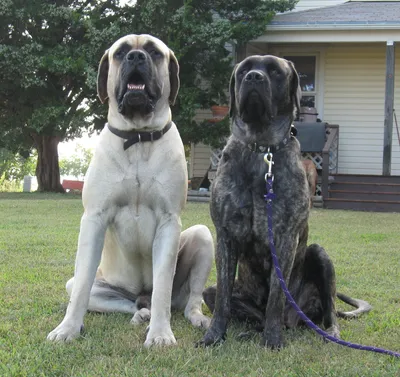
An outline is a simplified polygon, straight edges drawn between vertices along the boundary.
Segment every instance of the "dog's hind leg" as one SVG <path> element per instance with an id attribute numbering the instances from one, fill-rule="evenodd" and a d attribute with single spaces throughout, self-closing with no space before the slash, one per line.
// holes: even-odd
<path id="1" fill-rule="evenodd" d="M 107 313 L 116 312 L 120 312 L 129 314 L 133 314 L 138 310 L 135 303 L 136 297 L 128 298 L 130 294 L 126 291 L 107 284 L 104 280 L 95 280 L 90 293 L 88 311 Z M 69 296 L 71 296 L 71 294 L 74 282 L 74 278 L 71 278 L 66 284 L 66 289 Z"/>
<path id="2" fill-rule="evenodd" d="M 257 331 L 261 331 L 264 325 L 265 319 L 263 310 L 258 306 L 256 304 L 250 297 L 243 294 L 234 286 L 231 302 L 231 317 L 241 322 L 246 322 L 254 326 Z M 216 285 L 207 288 L 203 293 L 203 297 L 206 304 L 212 313 L 215 306 L 216 289 Z"/>
<path id="3" fill-rule="evenodd" d="M 339 338 L 340 336 L 334 301 L 336 296 L 335 270 L 332 262 L 325 250 L 320 246 L 315 243 L 307 247 L 304 263 L 304 285 L 298 301 L 304 302 L 306 307 L 305 313 L 309 318 L 317 323 L 322 323 L 327 333 L 332 336 Z M 311 292 L 314 290 L 317 294 L 317 296 Z"/>
<path id="4" fill-rule="evenodd" d="M 175 277 L 174 278 L 172 298 L 172 307 L 177 309 L 184 310 L 185 317 L 196 327 L 208 328 L 211 320 L 202 313 L 202 293 L 210 272 L 212 266 L 214 255 L 214 248 L 212 236 L 208 228 L 202 225 L 195 225 L 185 230 L 181 235 L 181 240 Z"/>
<path id="5" fill-rule="evenodd" d="M 151 295 L 140 295 L 135 302 L 137 311 L 134 314 L 133 318 L 132 318 L 130 323 L 134 325 L 138 325 L 147 322 L 149 322 L 151 317 Z"/>

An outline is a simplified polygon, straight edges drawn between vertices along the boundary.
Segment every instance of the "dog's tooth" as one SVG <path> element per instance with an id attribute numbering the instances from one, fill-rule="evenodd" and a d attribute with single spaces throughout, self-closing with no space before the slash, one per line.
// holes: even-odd
<path id="1" fill-rule="evenodd" d="M 144 90 L 145 86 L 144 84 L 134 84 L 128 83 L 127 86 L 128 89 L 131 90 Z"/>

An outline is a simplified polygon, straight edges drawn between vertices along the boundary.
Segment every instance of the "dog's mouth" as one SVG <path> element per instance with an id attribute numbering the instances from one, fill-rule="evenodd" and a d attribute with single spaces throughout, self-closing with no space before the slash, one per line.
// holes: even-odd
<path id="1" fill-rule="evenodd" d="M 144 92 L 146 88 L 145 80 L 143 79 L 142 75 L 138 72 L 134 72 L 129 79 L 127 84 L 126 85 L 126 92 L 125 94 L 131 91 Z"/>
<path id="2" fill-rule="evenodd" d="M 272 116 L 270 107 L 268 103 L 266 94 L 262 95 L 257 89 L 251 89 L 246 92 L 248 93 L 243 93 L 239 108 L 239 114 L 241 118 L 245 123 L 256 124 L 265 122 L 265 120 L 271 120 Z"/>
<path id="3" fill-rule="evenodd" d="M 141 90 L 141 91 L 145 89 L 145 84 L 137 84 L 129 83 L 127 84 L 127 88 L 128 92 L 130 90 Z"/>
<path id="4" fill-rule="evenodd" d="M 136 70 L 128 75 L 127 78 L 121 86 L 121 89 L 118 96 L 118 109 L 121 114 L 125 116 L 132 117 L 137 113 L 144 115 L 151 113 L 154 109 L 157 100 L 155 92 L 152 88 L 151 81 L 147 76 L 147 75 Z"/>

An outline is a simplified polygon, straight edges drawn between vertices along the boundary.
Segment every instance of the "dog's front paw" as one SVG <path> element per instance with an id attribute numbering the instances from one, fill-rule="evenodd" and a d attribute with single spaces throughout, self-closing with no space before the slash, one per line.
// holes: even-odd
<path id="1" fill-rule="evenodd" d="M 340 339 L 340 334 L 339 327 L 336 325 L 332 325 L 332 326 L 327 329 L 326 328 L 326 333 L 331 336 L 335 338 Z"/>
<path id="2" fill-rule="evenodd" d="M 169 346 L 174 345 L 176 344 L 176 340 L 172 331 L 170 327 L 160 328 L 153 330 L 151 325 L 147 334 L 146 340 L 144 344 L 145 347 L 148 348 L 152 346 Z"/>
<path id="3" fill-rule="evenodd" d="M 202 328 L 207 329 L 210 327 L 211 319 L 208 317 L 199 312 L 200 313 L 194 313 L 187 316 L 188 320 L 190 321 L 193 326 Z"/>
<path id="4" fill-rule="evenodd" d="M 261 345 L 271 349 L 272 350 L 279 350 L 283 348 L 285 346 L 283 337 L 281 331 L 273 331 L 266 333 L 264 332 L 261 342 Z"/>
<path id="5" fill-rule="evenodd" d="M 151 317 L 151 313 L 149 309 L 145 308 L 142 308 L 136 312 L 130 322 L 131 324 L 135 325 L 139 325 L 143 323 L 149 322 Z"/>
<path id="6" fill-rule="evenodd" d="M 58 326 L 52 331 L 47 335 L 47 340 L 51 341 L 60 342 L 68 342 L 73 340 L 77 338 L 83 330 L 83 324 L 79 324 L 68 321 L 62 321 L 59 326 Z"/>
<path id="7" fill-rule="evenodd" d="M 222 333 L 218 331 L 216 331 L 212 328 L 209 328 L 202 340 L 201 340 L 194 345 L 197 347 L 205 347 L 217 345 L 223 343 L 225 340 L 225 333 Z"/>
<path id="8" fill-rule="evenodd" d="M 256 334 L 256 332 L 254 331 L 246 331 L 239 333 L 236 338 L 237 340 L 242 341 L 247 341 L 253 338 Z"/>

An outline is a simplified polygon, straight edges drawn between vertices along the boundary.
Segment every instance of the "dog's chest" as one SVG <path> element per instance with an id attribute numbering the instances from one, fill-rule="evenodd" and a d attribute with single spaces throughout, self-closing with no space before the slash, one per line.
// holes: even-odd
<path id="1" fill-rule="evenodd" d="M 222 226 L 234 238 L 241 242 L 266 241 L 268 233 L 267 205 L 265 198 L 267 191 L 265 176 L 268 168 L 263 160 L 263 156 L 245 156 L 241 158 L 232 154 L 229 158 L 224 155 L 213 188 L 213 199 L 211 209 L 211 213 L 216 226 Z M 308 213 L 308 199 L 307 188 L 304 175 L 294 166 L 284 160 L 275 162 L 275 173 L 273 186 L 274 194 L 272 205 L 273 228 L 278 229 L 289 223 L 295 230 L 304 219 L 304 213 Z"/>
<path id="2" fill-rule="evenodd" d="M 125 153 L 105 157 L 104 153 L 97 156 L 94 169 L 89 174 L 85 201 L 87 206 L 93 202 L 99 212 L 106 213 L 108 226 L 102 260 L 101 267 L 107 280 L 117 285 L 130 281 L 134 286 L 125 287 L 133 292 L 151 288 L 152 276 L 152 247 L 158 228 L 175 215 L 179 216 L 185 201 L 186 194 L 187 178 L 186 168 L 183 151 L 170 144 L 167 148 L 162 146 L 155 151 L 146 151 L 147 146 L 134 145 Z"/>
<path id="3" fill-rule="evenodd" d="M 115 189 L 115 194 L 114 199 L 117 210 L 113 221 L 118 232 L 122 244 L 126 245 L 128 249 L 143 249 L 147 244 L 151 247 L 158 224 L 162 221 L 164 217 L 172 213 L 179 214 L 182 207 L 185 195 L 185 174 L 183 170 L 175 170 L 172 159 L 168 159 L 162 163 L 151 160 L 148 161 L 144 160 L 131 162 L 124 167 L 124 176 L 120 183 L 119 187 Z M 134 242 L 132 235 L 139 235 Z"/>
<path id="4" fill-rule="evenodd" d="M 93 188 L 98 197 L 92 200 L 96 206 L 104 207 L 104 210 L 111 210 L 112 214 L 117 214 L 128 209 L 133 217 L 146 216 L 147 210 L 151 210 L 156 217 L 168 212 L 177 213 L 181 211 L 185 196 L 187 181 L 187 174 L 183 151 L 168 143 L 162 143 L 157 146 L 150 143 L 138 144 L 131 147 L 126 151 L 105 151 L 99 155 L 94 163 L 96 169 L 88 177 L 88 182 Z"/>

